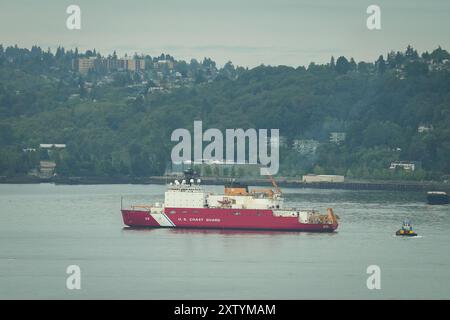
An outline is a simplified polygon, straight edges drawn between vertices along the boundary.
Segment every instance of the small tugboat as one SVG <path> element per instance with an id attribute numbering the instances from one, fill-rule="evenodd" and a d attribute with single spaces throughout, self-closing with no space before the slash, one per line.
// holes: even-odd
<path id="1" fill-rule="evenodd" d="M 400 229 L 396 232 L 396 236 L 403 236 L 412 237 L 417 236 L 417 233 L 412 230 L 412 227 L 408 219 L 403 222 L 402 228 Z"/>
<path id="2" fill-rule="evenodd" d="M 445 192 L 441 191 L 429 191 L 431 192 L 427 192 L 427 200 L 428 204 L 433 205 L 441 205 L 448 204 L 450 203 L 450 199 L 449 195 Z"/>

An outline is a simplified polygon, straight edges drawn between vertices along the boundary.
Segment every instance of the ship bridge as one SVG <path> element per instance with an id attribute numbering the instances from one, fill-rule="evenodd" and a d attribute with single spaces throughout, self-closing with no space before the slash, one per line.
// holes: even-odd
<path id="1" fill-rule="evenodd" d="M 188 185 L 183 179 L 181 185 L 177 180 L 174 184 L 170 184 L 165 194 L 165 208 L 203 208 L 207 206 L 207 194 L 199 184 L 194 184 L 192 180 Z"/>

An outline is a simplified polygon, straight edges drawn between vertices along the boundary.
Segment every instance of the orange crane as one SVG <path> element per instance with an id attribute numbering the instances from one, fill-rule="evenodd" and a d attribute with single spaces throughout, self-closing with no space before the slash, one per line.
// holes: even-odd
<path id="1" fill-rule="evenodd" d="M 272 175 L 269 174 L 269 178 L 272 184 L 275 189 L 275 193 L 276 193 L 281 195 L 282 193 L 281 189 L 278 186 L 275 180 L 272 176 Z"/>
<path id="2" fill-rule="evenodd" d="M 269 180 L 271 181 L 272 185 L 275 189 L 275 194 L 281 195 L 282 193 L 281 189 L 280 189 L 275 180 L 270 173 L 269 175 L 268 173 Z M 262 166 L 261 164 L 260 166 Z"/>
<path id="3" fill-rule="evenodd" d="M 271 189 L 254 189 L 250 192 L 254 194 L 261 193 L 266 194 L 268 197 L 273 198 L 274 195 L 281 195 L 282 193 L 281 189 L 278 186 L 276 182 L 272 176 L 270 175 L 268 175 L 273 187 L 275 188 L 275 192 Z"/>

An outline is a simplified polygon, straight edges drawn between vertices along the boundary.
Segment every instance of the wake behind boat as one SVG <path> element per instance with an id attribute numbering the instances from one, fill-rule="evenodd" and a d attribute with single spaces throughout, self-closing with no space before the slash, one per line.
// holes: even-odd
<path id="1" fill-rule="evenodd" d="M 313 210 L 301 210 L 294 208 L 283 208 L 283 195 L 273 179 L 271 179 L 275 190 L 269 189 L 261 189 L 249 190 L 248 186 L 234 183 L 225 186 L 224 194 L 215 194 L 205 191 L 200 184 L 200 180 L 195 178 L 193 170 L 186 170 L 184 179 L 170 184 L 165 194 L 164 204 L 142 205 L 135 205 L 121 210 L 124 224 L 131 227 L 199 228 L 228 229 L 244 229 L 317 232 L 334 232 L 338 226 L 338 219 L 331 208 L 327 209 L 327 214 L 321 214 Z"/>

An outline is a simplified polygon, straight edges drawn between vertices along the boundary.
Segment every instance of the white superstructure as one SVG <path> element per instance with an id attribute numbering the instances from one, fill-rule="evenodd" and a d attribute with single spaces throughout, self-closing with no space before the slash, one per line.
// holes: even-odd
<path id="1" fill-rule="evenodd" d="M 165 200 L 164 207 L 169 208 L 224 208 L 247 209 L 281 209 L 283 206 L 283 199 L 280 195 L 275 195 L 272 197 L 262 194 L 232 195 L 214 194 L 204 191 L 199 185 L 195 184 L 177 183 L 179 184 L 171 184 L 165 194 Z"/>

